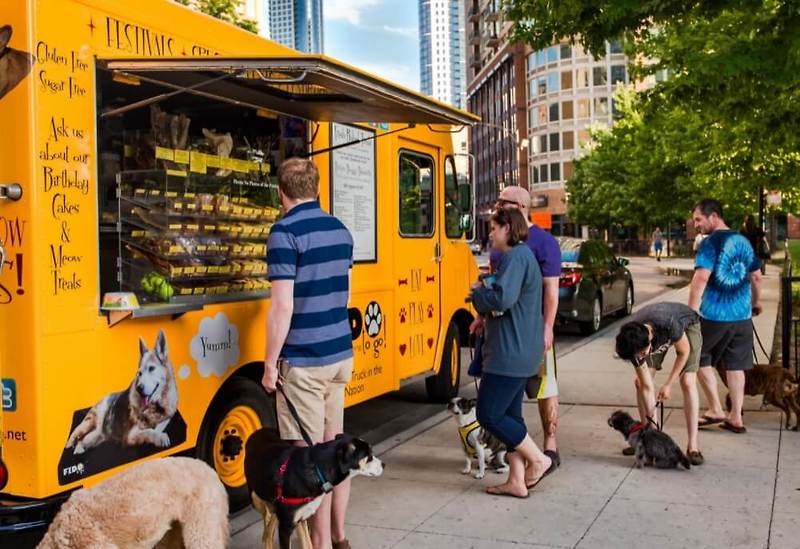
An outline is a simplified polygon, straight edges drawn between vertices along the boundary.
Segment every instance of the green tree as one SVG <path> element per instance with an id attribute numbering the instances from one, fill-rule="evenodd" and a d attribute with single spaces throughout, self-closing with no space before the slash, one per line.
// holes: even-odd
<path id="1" fill-rule="evenodd" d="M 177 0 L 180 4 L 191 7 L 196 10 L 235 25 L 246 30 L 255 33 L 259 32 L 256 22 L 241 15 L 240 8 L 244 0 Z"/>
<path id="2" fill-rule="evenodd" d="M 539 49 L 564 39 L 578 42 L 595 55 L 605 55 L 605 41 L 622 37 L 632 63 L 631 76 L 642 79 L 666 70 L 670 77 L 630 100 L 613 130 L 606 135 L 594 133 L 595 146 L 587 157 L 576 163 L 574 182 L 568 184 L 571 212 L 589 219 L 591 207 L 599 207 L 604 218 L 623 216 L 629 223 L 645 215 L 654 222 L 662 215 L 672 216 L 701 195 L 715 196 L 738 211 L 753 210 L 761 187 L 783 191 L 786 203 L 797 206 L 800 163 L 799 103 L 800 11 L 793 0 L 648 0 L 640 2 L 625 0 L 508 0 L 505 10 L 515 22 L 515 37 Z M 614 204 L 629 204 L 649 214 L 625 214 Z"/>

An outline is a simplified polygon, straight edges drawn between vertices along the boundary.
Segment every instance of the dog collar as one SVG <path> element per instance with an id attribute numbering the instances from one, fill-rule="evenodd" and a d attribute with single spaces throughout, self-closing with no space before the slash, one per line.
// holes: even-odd
<path id="1" fill-rule="evenodd" d="M 327 494 L 332 491 L 334 487 L 331 482 L 327 480 L 319 468 L 318 464 L 314 464 L 314 469 L 320 483 L 323 493 Z"/>
<path id="2" fill-rule="evenodd" d="M 642 429 L 647 426 L 647 422 L 639 422 L 641 423 L 637 423 L 634 427 L 633 426 L 629 432 L 629 436 L 634 434 Z"/>
<path id="3" fill-rule="evenodd" d="M 310 496 L 299 498 L 295 498 L 285 497 L 283 494 L 283 479 L 287 470 L 290 459 L 293 452 L 289 452 L 287 456 L 279 467 L 276 478 L 276 497 L 275 502 L 279 504 L 288 505 L 300 505 L 311 502 L 320 496 Z M 315 469 L 319 472 L 315 464 Z"/>

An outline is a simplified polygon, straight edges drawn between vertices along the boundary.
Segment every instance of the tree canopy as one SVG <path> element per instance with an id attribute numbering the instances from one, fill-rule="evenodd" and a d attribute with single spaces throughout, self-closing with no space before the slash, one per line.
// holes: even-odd
<path id="1" fill-rule="evenodd" d="M 196 10 L 227 22 L 254 33 L 258 33 L 258 27 L 256 22 L 243 16 L 240 11 L 243 0 L 177 0 L 180 4 L 191 7 Z"/>
<path id="2" fill-rule="evenodd" d="M 568 183 L 570 213 L 578 222 L 599 223 L 601 219 L 630 224 L 651 224 L 686 218 L 686 209 L 701 196 L 713 196 L 738 212 L 754 211 L 760 188 L 783 191 L 785 205 L 799 205 L 798 178 L 800 171 L 800 87 L 800 4 L 791 0 L 640 0 L 507 0 L 506 9 L 514 24 L 514 35 L 537 50 L 566 39 L 580 44 L 596 56 L 606 55 L 606 40 L 623 39 L 628 57 L 632 59 L 631 78 L 641 80 L 666 70 L 669 77 L 638 94 L 622 91 L 617 94 L 618 117 L 612 131 L 593 131 L 594 143 L 588 155 L 576 163 L 574 177 Z"/>

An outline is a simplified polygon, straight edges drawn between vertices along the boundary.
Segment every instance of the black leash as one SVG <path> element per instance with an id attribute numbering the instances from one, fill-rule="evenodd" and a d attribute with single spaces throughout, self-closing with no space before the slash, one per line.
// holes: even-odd
<path id="1" fill-rule="evenodd" d="M 754 335 L 757 342 L 768 363 L 770 362 L 770 357 L 768 353 L 767 353 L 758 333 L 755 327 L 754 323 L 751 322 L 753 330 Z M 758 363 L 757 359 L 755 345 L 753 345 L 753 350 L 754 362 Z"/>
<path id="2" fill-rule="evenodd" d="M 299 415 L 295 407 L 284 391 L 282 383 L 275 384 L 285 400 L 285 401 L 290 412 L 298 426 L 302 437 L 308 447 L 314 446 L 313 442 L 303 425 L 299 417 Z"/>
<path id="3" fill-rule="evenodd" d="M 646 416 L 647 421 L 653 425 L 658 431 L 662 431 L 664 423 L 664 405 L 663 401 L 657 402 L 655 406 L 653 410 L 654 413 L 656 409 L 660 409 L 660 422 L 656 422 L 652 417 L 652 413 Z"/>

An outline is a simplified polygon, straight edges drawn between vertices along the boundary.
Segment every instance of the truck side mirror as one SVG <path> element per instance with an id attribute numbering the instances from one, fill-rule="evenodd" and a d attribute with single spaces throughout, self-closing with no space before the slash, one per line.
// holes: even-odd
<path id="1" fill-rule="evenodd" d="M 463 184 L 458 184 L 458 204 L 461 211 L 465 213 L 467 212 L 471 212 L 472 208 L 471 186 L 467 183 Z"/>

